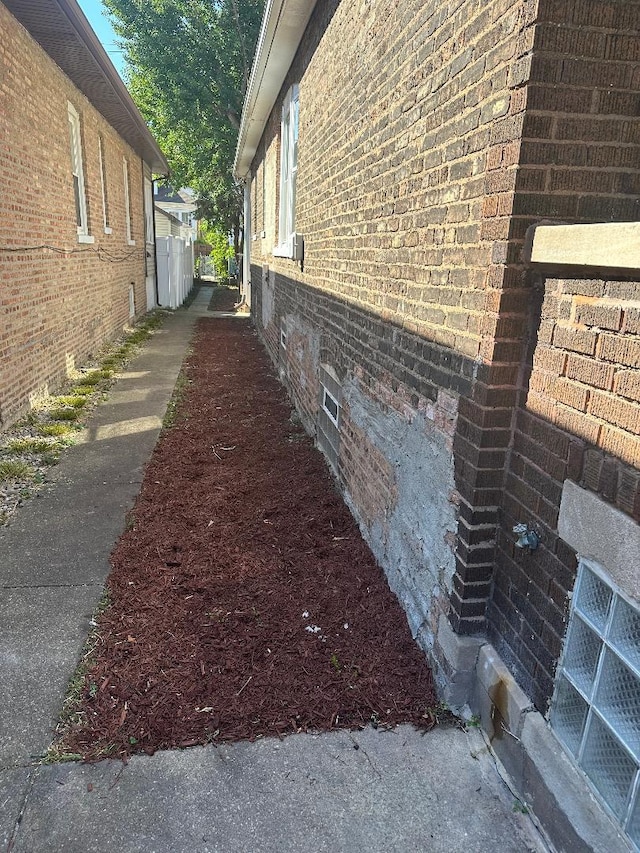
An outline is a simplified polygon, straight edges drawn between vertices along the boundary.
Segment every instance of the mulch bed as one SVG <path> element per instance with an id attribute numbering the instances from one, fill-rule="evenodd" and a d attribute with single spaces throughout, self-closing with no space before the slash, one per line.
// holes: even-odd
<path id="1" fill-rule="evenodd" d="M 291 415 L 291 407 L 255 333 L 246 320 L 201 319 L 184 370 L 189 382 L 179 405 L 176 425 L 164 432 L 148 465 L 131 524 L 113 552 L 108 588 L 113 604 L 99 619 L 97 655 L 86 679 L 81 708 L 84 724 L 70 729 L 63 740 L 66 748 L 89 759 L 273 735 L 410 722 L 427 730 L 435 725 L 437 701 L 425 657 L 412 640 L 404 614 L 329 475 L 324 459 Z"/>

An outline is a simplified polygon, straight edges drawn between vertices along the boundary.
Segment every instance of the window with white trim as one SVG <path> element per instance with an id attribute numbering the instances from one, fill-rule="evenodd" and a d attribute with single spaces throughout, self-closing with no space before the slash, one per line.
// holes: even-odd
<path id="1" fill-rule="evenodd" d="M 81 131 L 79 114 L 70 102 L 68 105 L 68 116 L 70 140 L 71 166 L 74 195 L 77 233 L 79 242 L 93 242 L 93 238 L 89 236 L 88 216 L 83 164 Z"/>
<path id="2" fill-rule="evenodd" d="M 130 187 L 128 162 L 126 158 L 123 158 L 123 168 L 124 190 L 125 211 L 126 233 L 127 241 L 129 245 L 134 246 L 135 242 L 132 237 L 132 227 L 130 201 Z"/>
<path id="3" fill-rule="evenodd" d="M 145 220 L 145 239 L 147 244 L 153 244 L 154 242 L 153 204 L 153 193 L 152 182 L 146 175 L 144 178 L 144 198 Z"/>
<path id="4" fill-rule="evenodd" d="M 100 168 L 101 184 L 103 211 L 103 225 L 105 234 L 111 234 L 112 230 L 109 224 L 108 188 L 106 174 L 106 165 L 104 153 L 104 143 L 103 138 L 100 134 L 98 138 L 99 164 Z"/>
<path id="5" fill-rule="evenodd" d="M 572 601 L 568 632 L 558 670 L 551 712 L 551 727 L 578 765 L 586 774 L 592 786 L 635 846 L 640 851 L 640 607 L 617 588 L 597 564 L 581 558 Z"/>
<path id="6" fill-rule="evenodd" d="M 281 129 L 279 217 L 279 228 L 278 245 L 274 250 L 274 255 L 293 258 L 299 258 L 299 241 L 295 232 L 295 210 L 298 144 L 299 102 L 299 90 L 296 83 L 288 91 L 283 104 Z"/>

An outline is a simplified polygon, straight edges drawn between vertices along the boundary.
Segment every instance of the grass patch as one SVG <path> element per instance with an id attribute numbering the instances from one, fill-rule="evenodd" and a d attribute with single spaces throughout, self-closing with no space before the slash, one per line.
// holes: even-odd
<path id="1" fill-rule="evenodd" d="M 87 405 L 86 394 L 84 395 L 64 395 L 53 398 L 53 401 L 56 406 L 65 407 L 69 407 L 79 409 Z"/>
<path id="2" fill-rule="evenodd" d="M 71 392 L 74 397 L 87 397 L 95 392 L 95 386 L 90 386 L 76 386 L 71 389 Z"/>
<path id="3" fill-rule="evenodd" d="M 25 453 L 40 453 L 52 450 L 52 444 L 44 438 L 35 438 L 29 437 L 25 438 L 14 439 L 9 442 L 7 446 L 9 451 L 16 454 Z"/>
<path id="4" fill-rule="evenodd" d="M 63 423 L 57 422 L 59 423 L 54 423 L 42 424 L 38 429 L 39 433 L 44 436 L 52 436 L 57 437 L 68 436 L 75 431 L 75 424 Z"/>
<path id="5" fill-rule="evenodd" d="M 26 479 L 30 479 L 33 475 L 33 470 L 31 466 L 24 462 L 19 460 L 7 460 L 0 462 L 0 482 L 8 482 L 13 480 Z"/>
<path id="6" fill-rule="evenodd" d="M 49 411 L 49 415 L 53 421 L 76 421 L 79 416 L 79 410 L 69 407 L 54 408 Z"/>
<path id="7" fill-rule="evenodd" d="M 78 386 L 96 386 L 105 378 L 100 370 L 93 370 L 80 378 L 77 383 Z"/>

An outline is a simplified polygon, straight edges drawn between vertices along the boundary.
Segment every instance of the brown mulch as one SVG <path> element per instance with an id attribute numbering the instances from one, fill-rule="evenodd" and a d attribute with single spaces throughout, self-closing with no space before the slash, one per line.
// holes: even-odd
<path id="1" fill-rule="evenodd" d="M 291 415 L 291 408 L 253 329 L 242 319 L 200 319 L 190 354 L 184 368 L 188 381 L 174 427 L 164 432 L 148 465 L 131 524 L 113 551 L 108 588 L 113 604 L 98 620 L 96 658 L 86 677 L 81 709 L 85 724 L 71 728 L 64 738 L 64 747 L 89 759 L 270 735 L 409 722 L 429 730 L 436 722 L 437 701 L 425 657 L 411 638 L 405 616 L 337 490 L 321 455 Z"/>

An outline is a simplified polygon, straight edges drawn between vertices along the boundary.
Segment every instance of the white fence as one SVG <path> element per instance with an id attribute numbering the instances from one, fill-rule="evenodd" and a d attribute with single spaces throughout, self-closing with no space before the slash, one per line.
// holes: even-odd
<path id="1" fill-rule="evenodd" d="M 157 237 L 157 259 L 158 301 L 160 306 L 175 309 L 181 305 L 192 288 L 193 284 L 193 244 L 187 244 L 182 238 L 170 236 L 168 237 Z"/>

